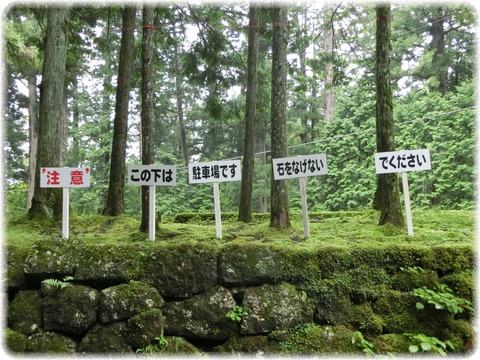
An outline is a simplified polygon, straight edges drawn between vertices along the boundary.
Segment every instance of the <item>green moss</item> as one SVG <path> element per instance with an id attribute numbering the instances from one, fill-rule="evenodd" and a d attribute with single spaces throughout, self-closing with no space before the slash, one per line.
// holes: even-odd
<path id="1" fill-rule="evenodd" d="M 460 271 L 449 274 L 442 277 L 441 282 L 445 284 L 452 289 L 456 296 L 467 299 L 472 302 L 474 297 L 475 291 L 475 275 L 473 269 L 467 269 L 469 270 Z"/>
<path id="2" fill-rule="evenodd" d="M 203 355 L 203 352 L 181 337 L 172 336 L 168 336 L 164 338 L 166 342 L 165 346 L 161 347 L 158 353 L 171 354 L 179 354 L 192 356 L 195 355 Z"/>
<path id="3" fill-rule="evenodd" d="M 350 309 L 348 316 L 347 322 L 353 325 L 357 328 L 364 332 L 368 333 L 370 335 L 377 335 L 382 333 L 383 327 L 383 323 L 381 318 L 373 313 L 372 309 L 369 303 L 366 302 L 359 305 L 353 305 Z"/>
<path id="4" fill-rule="evenodd" d="M 128 335 L 129 342 L 133 349 L 146 347 L 153 340 L 160 335 L 163 335 L 164 318 L 160 309 L 152 309 L 140 313 L 132 317 L 128 320 L 127 325 L 129 330 Z"/>
<path id="5" fill-rule="evenodd" d="M 413 267 L 402 267 L 401 271 L 395 273 L 392 277 L 392 288 L 396 290 L 405 291 L 410 291 L 416 288 L 420 288 L 424 286 L 428 288 L 432 288 L 438 281 L 438 275 L 436 271 L 430 269 L 426 269 Z"/>
<path id="6" fill-rule="evenodd" d="M 5 345 L 7 350 L 14 353 L 22 353 L 26 350 L 27 342 L 27 337 L 23 334 L 10 329 L 6 329 L 4 334 L 5 338 Z"/>
<path id="7" fill-rule="evenodd" d="M 231 337 L 223 344 L 214 348 L 214 352 L 226 354 L 246 354 L 250 355 L 259 354 L 278 354 L 280 351 L 280 347 L 277 341 L 275 341 L 271 336 L 261 335 L 256 336 L 247 336 L 241 337 L 235 336 Z"/>
<path id="8" fill-rule="evenodd" d="M 411 340 L 402 334 L 396 334 L 392 333 L 390 334 L 384 334 L 379 336 L 374 339 L 374 351 L 378 354 L 404 353 L 409 353 L 408 347 L 411 345 Z"/>
<path id="9" fill-rule="evenodd" d="M 343 325 L 329 326 L 321 326 L 313 324 L 307 324 L 293 330 L 283 339 L 279 343 L 281 353 L 287 355 L 314 355 L 331 354 L 329 355 L 340 354 L 359 353 L 359 349 L 352 343 L 353 330 Z M 269 336 L 278 336 L 278 334 L 273 334 Z"/>
<path id="10" fill-rule="evenodd" d="M 42 315 L 43 307 L 43 300 L 41 297 L 39 292 L 35 290 L 25 290 L 23 291 L 19 291 L 11 303 L 8 308 L 8 320 L 12 329 L 24 334 L 29 335 L 39 330 L 43 325 L 43 319 Z"/>
<path id="11" fill-rule="evenodd" d="M 415 305 L 416 299 L 411 295 L 398 291 L 390 290 L 380 295 L 378 299 L 373 306 L 374 311 L 382 320 L 384 332 L 389 333 L 418 332 L 423 332 L 417 316 L 418 309 L 416 310 Z"/>
<path id="12" fill-rule="evenodd" d="M 259 214 L 254 216 L 254 222 L 247 224 L 236 221 L 236 213 L 222 213 L 222 221 L 224 237 L 220 240 L 215 238 L 215 225 L 212 213 L 198 213 L 191 215 L 186 223 L 161 222 L 156 241 L 179 243 L 185 241 L 225 243 L 233 241 L 238 242 L 260 242 L 288 246 L 308 248 L 331 245 L 345 248 L 366 247 L 387 248 L 391 246 L 431 246 L 474 245 L 474 211 L 415 210 L 415 236 L 407 236 L 405 229 L 390 234 L 384 227 L 377 226 L 379 215 L 375 210 L 352 212 L 313 212 L 309 214 L 311 238 L 303 239 L 303 225 L 300 213 L 291 212 L 292 229 L 280 231 L 270 227 L 268 219 L 269 214 Z M 93 215 L 72 215 L 70 223 L 70 237 L 89 243 L 108 243 L 115 244 L 146 240 L 147 234 L 139 232 L 139 219 L 125 215 L 110 217 L 91 214 Z M 42 224 L 24 218 L 17 221 L 8 221 L 6 235 L 9 242 L 27 246 L 35 241 L 51 238 L 61 238 L 61 222 Z M 300 241 L 294 242 L 290 236 L 294 231 Z M 439 267 L 444 266 L 438 262 Z"/>
<path id="13" fill-rule="evenodd" d="M 42 331 L 37 333 L 30 336 L 27 340 L 27 350 L 32 352 L 39 353 L 47 354 L 58 353 L 75 353 L 77 349 L 76 342 L 72 339 L 68 337 L 58 333 L 52 332 L 44 332 Z"/>

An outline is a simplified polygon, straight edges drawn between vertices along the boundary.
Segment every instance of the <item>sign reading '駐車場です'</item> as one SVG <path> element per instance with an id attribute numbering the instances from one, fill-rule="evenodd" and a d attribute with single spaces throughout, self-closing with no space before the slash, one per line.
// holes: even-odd
<path id="1" fill-rule="evenodd" d="M 216 182 L 237 181 L 241 180 L 241 160 L 223 160 L 225 161 L 220 161 L 197 163 L 191 163 L 188 165 L 189 183 L 191 184 Z"/>
<path id="2" fill-rule="evenodd" d="M 213 183 L 214 203 L 216 230 L 216 234 L 217 238 L 222 238 L 221 214 L 220 207 L 220 199 L 219 182 L 241 181 L 241 160 L 221 160 L 223 161 L 218 161 L 198 163 L 189 163 L 188 168 L 189 184 Z"/>

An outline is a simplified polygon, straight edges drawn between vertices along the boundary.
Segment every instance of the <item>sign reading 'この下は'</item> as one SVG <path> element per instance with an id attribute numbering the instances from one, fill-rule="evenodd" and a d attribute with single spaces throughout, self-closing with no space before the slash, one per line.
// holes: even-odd
<path id="1" fill-rule="evenodd" d="M 128 165 L 128 185 L 135 185 L 139 186 L 143 185 L 156 186 L 176 186 L 176 165 Z"/>

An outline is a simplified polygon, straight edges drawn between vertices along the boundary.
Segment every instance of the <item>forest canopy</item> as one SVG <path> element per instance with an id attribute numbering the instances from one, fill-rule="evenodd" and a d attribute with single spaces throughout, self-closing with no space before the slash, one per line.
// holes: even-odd
<path id="1" fill-rule="evenodd" d="M 165 217 L 187 211 L 213 211 L 212 186 L 187 184 L 187 162 L 243 158 L 246 113 L 249 12 L 249 3 L 214 4 L 160 3 L 153 7 L 148 42 L 152 60 L 151 79 L 153 126 L 153 157 L 156 164 L 177 165 L 177 186 L 157 188 L 157 208 Z M 314 3 L 288 4 L 286 32 L 287 41 L 286 126 L 288 156 L 323 153 L 328 155 L 328 176 L 308 178 L 308 206 L 310 210 L 354 210 L 371 208 L 376 186 L 374 155 L 376 151 L 375 104 L 375 3 L 329 3 L 325 5 Z M 418 208 L 471 209 L 475 207 L 475 103 L 476 13 L 472 6 L 439 3 L 430 5 L 392 5 L 390 65 L 396 149 L 430 149 L 433 170 L 409 173 L 411 205 Z M 126 31 L 123 5 L 80 5 L 73 3 L 68 9 L 69 17 L 65 30 L 67 39 L 60 160 L 63 167 L 90 166 L 92 175 L 91 188 L 71 190 L 71 207 L 79 213 L 102 213 L 107 199 L 114 133 L 122 35 Z M 25 214 L 30 203 L 35 154 L 43 66 L 47 49 L 44 40 L 47 29 L 47 6 L 14 4 L 4 10 L 3 21 L 5 82 L 3 138 L 4 164 L 4 186 L 7 199 L 7 218 Z M 256 58 L 257 77 L 253 148 L 254 158 L 252 211 L 267 212 L 270 206 L 271 166 L 271 135 L 272 35 L 271 8 L 258 6 L 258 52 Z M 127 164 L 141 164 L 142 138 L 142 47 L 145 43 L 142 9 L 139 5 L 133 13 L 130 75 L 128 92 L 128 120 L 125 158 Z M 238 211 L 241 184 L 232 182 L 221 185 L 222 211 Z M 124 211 L 130 214 L 139 214 L 141 206 L 139 187 L 125 186 Z M 292 210 L 301 208 L 297 181 L 288 181 L 289 205 Z"/>

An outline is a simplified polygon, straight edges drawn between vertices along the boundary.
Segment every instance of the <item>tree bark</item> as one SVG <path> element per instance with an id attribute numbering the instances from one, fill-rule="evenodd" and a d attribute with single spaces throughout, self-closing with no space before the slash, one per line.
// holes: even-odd
<path id="1" fill-rule="evenodd" d="M 115 113 L 110 168 L 109 184 L 107 198 L 105 207 L 103 211 L 104 215 L 115 216 L 124 213 L 124 190 L 125 186 L 124 181 L 127 139 L 128 120 L 129 94 L 131 86 L 131 79 L 134 44 L 134 35 L 136 14 L 136 10 L 135 6 L 125 6 L 123 13 L 123 18 L 122 22 L 123 30 L 120 48 L 117 89 L 116 94 Z"/>
<path id="2" fill-rule="evenodd" d="M 39 109 L 38 148 L 34 192 L 29 213 L 30 218 L 43 218 L 60 219 L 62 212 L 62 189 L 40 188 L 40 171 L 42 167 L 61 167 L 62 126 L 64 111 L 64 101 L 67 43 L 69 9 L 65 6 L 47 8 L 47 24 L 45 36 L 44 55 Z"/>
<path id="3" fill-rule="evenodd" d="M 288 43 L 287 28 L 287 8 L 284 6 L 274 6 L 272 9 L 273 36 L 272 43 L 272 78 L 271 101 L 271 153 L 272 159 L 286 157 L 287 153 L 286 118 L 286 106 L 287 102 L 286 93 L 287 71 L 287 47 Z M 282 229 L 290 227 L 290 222 L 288 204 L 288 190 L 286 180 L 274 180 L 272 171 L 270 222 L 270 226 Z"/>
<path id="4" fill-rule="evenodd" d="M 391 15 L 390 4 L 379 4 L 376 8 L 377 23 L 376 36 L 376 95 L 377 99 L 376 108 L 376 130 L 377 152 L 395 151 L 395 142 L 393 112 L 393 99 L 391 87 L 390 72 L 390 29 Z M 387 224 L 388 223 L 401 227 L 405 224 L 402 212 L 399 195 L 397 175 L 396 173 L 384 174 L 377 175 L 377 187 L 373 207 L 381 210 L 379 225 Z"/>
<path id="5" fill-rule="evenodd" d="M 144 5 L 143 10 L 143 26 L 142 49 L 142 99 L 141 122 L 141 158 L 143 165 L 150 165 L 154 163 L 153 131 L 154 113 L 153 90 L 153 58 L 154 12 L 154 7 L 150 5 Z M 148 231 L 149 220 L 153 221 L 156 219 L 149 219 L 149 186 L 142 186 L 142 215 L 140 231 Z"/>
<path id="6" fill-rule="evenodd" d="M 249 10 L 249 25 L 248 48 L 247 81 L 246 106 L 245 132 L 244 137 L 244 153 L 242 167 L 242 175 L 240 195 L 239 217 L 238 221 L 248 222 L 252 222 L 252 199 L 253 181 L 254 159 L 254 144 L 255 140 L 254 131 L 256 116 L 257 73 L 258 33 L 259 18 L 257 5 L 251 4 Z"/>
<path id="7" fill-rule="evenodd" d="M 324 119 L 325 123 L 329 123 L 332 121 L 334 113 L 335 96 L 334 87 L 334 71 L 333 34 L 333 5 L 330 3 L 326 3 L 323 8 L 325 14 L 324 18 L 327 23 L 324 33 L 323 42 L 324 47 L 323 50 L 326 56 L 325 69 L 325 78 L 324 101 Z"/>
<path id="8" fill-rule="evenodd" d="M 431 38 L 430 47 L 434 52 L 432 59 L 432 68 L 435 73 L 437 84 L 430 87 L 432 91 L 437 91 L 443 95 L 447 94 L 448 67 L 445 63 L 444 55 L 445 47 L 445 36 L 444 27 L 445 17 L 443 7 L 438 7 L 436 12 L 434 14 L 435 16 L 431 19 L 432 25 L 430 28 L 430 32 Z"/>
<path id="9" fill-rule="evenodd" d="M 179 54 L 178 48 L 177 37 L 176 37 L 174 47 L 174 54 L 175 76 L 176 91 L 177 109 L 177 113 L 179 125 L 180 135 L 180 141 L 182 156 L 185 168 L 188 168 L 189 159 L 188 154 L 188 150 L 186 136 L 186 132 L 184 120 L 183 103 L 183 90 L 181 72 Z"/>
<path id="10" fill-rule="evenodd" d="M 38 101 L 37 90 L 36 75 L 33 71 L 27 78 L 28 84 L 28 103 L 29 125 L 29 174 L 28 191 L 27 208 L 31 207 L 35 186 L 36 162 L 37 157 L 38 135 Z"/>

